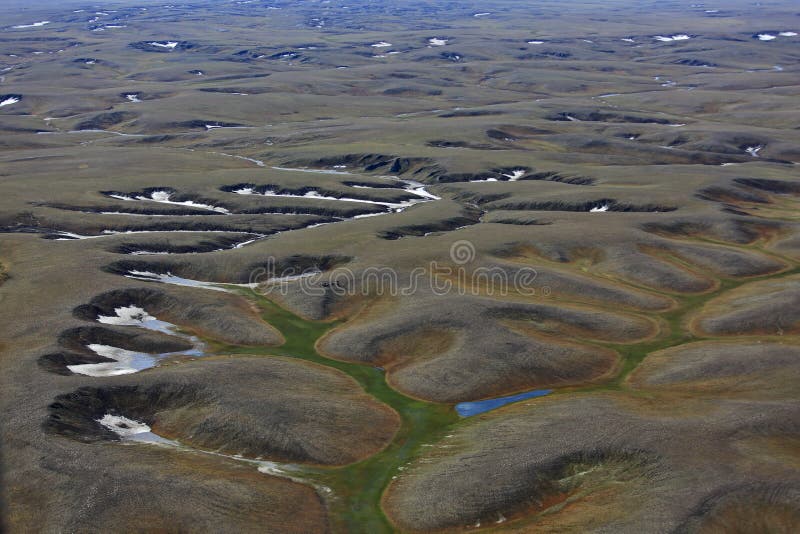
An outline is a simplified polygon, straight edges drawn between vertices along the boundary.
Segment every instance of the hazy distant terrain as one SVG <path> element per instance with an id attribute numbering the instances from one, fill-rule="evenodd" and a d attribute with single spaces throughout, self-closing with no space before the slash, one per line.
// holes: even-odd
<path id="1" fill-rule="evenodd" d="M 794 2 L 424 2 L 267 1 L 127 2 L 13 2 L 0 5 L 0 321 L 2 529 L 14 532 L 197 531 L 204 532 L 796 532 L 800 527 L 800 98 L 800 12 Z"/>

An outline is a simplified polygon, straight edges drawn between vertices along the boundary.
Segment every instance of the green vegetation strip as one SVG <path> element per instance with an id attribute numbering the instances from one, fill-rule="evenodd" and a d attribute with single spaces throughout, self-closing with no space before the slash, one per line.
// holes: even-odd
<path id="1" fill-rule="evenodd" d="M 377 534 L 394 531 L 380 506 L 383 492 L 393 476 L 401 472 L 401 468 L 415 458 L 422 445 L 435 442 L 442 438 L 459 418 L 451 405 L 432 403 L 406 397 L 387 385 L 384 372 L 372 366 L 345 362 L 322 357 L 314 347 L 319 338 L 339 323 L 309 321 L 296 316 L 265 298 L 251 293 L 243 293 L 261 307 L 263 319 L 280 331 L 286 340 L 285 344 L 276 348 L 242 347 L 228 346 L 218 347 L 221 352 L 232 354 L 263 354 L 297 358 L 340 370 L 356 380 L 366 392 L 394 409 L 401 416 L 401 427 L 390 445 L 379 453 L 357 463 L 342 467 L 326 468 L 322 467 L 304 468 L 302 477 L 329 487 L 334 491 L 328 501 L 332 514 L 332 526 L 335 532 L 367 532 Z"/>
<path id="2" fill-rule="evenodd" d="M 717 278 L 719 285 L 715 290 L 705 293 L 690 295 L 678 295 L 662 293 L 678 301 L 678 306 L 667 312 L 658 315 L 664 322 L 663 332 L 655 339 L 633 344 L 593 343 L 598 346 L 609 348 L 618 352 L 623 360 L 620 372 L 608 382 L 591 386 L 565 389 L 562 393 L 617 390 L 626 389 L 625 382 L 627 378 L 650 353 L 698 341 L 731 340 L 731 337 L 699 337 L 690 331 L 688 321 L 710 301 L 744 285 L 800 274 L 800 267 L 795 267 L 777 273 L 741 279 Z"/>
<path id="3" fill-rule="evenodd" d="M 460 419 L 451 405 L 432 403 L 410 398 L 397 392 L 388 385 L 383 371 L 369 365 L 345 362 L 323 357 L 316 350 L 316 342 L 327 332 L 340 323 L 309 321 L 295 315 L 262 296 L 236 288 L 260 307 L 263 319 L 281 332 L 286 342 L 278 348 L 262 347 L 215 346 L 219 352 L 234 354 L 261 354 L 297 358 L 340 370 L 356 380 L 366 392 L 394 409 L 401 416 L 401 426 L 392 443 L 379 453 L 357 463 L 342 467 L 306 467 L 302 476 L 312 482 L 330 487 L 333 493 L 328 498 L 333 530 L 337 532 L 368 532 L 376 534 L 395 531 L 381 508 L 382 494 L 392 478 L 417 456 L 423 445 L 435 443 L 444 437 Z M 599 385 L 565 389 L 557 394 L 623 389 L 626 378 L 650 353 L 699 340 L 688 329 L 687 320 L 709 301 L 745 284 L 799 274 L 799 267 L 775 274 L 744 279 L 721 279 L 718 289 L 704 294 L 679 296 L 669 295 L 680 302 L 675 309 L 660 315 L 667 327 L 657 339 L 635 344 L 598 344 L 618 351 L 622 358 L 622 369 L 612 380 Z"/>

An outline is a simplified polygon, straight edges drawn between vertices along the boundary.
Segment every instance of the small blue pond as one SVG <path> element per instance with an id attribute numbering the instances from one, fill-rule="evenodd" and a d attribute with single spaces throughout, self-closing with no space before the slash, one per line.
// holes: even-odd
<path id="1" fill-rule="evenodd" d="M 505 405 L 527 399 L 539 397 L 547 395 L 553 391 L 549 389 L 543 390 L 535 390 L 515 395 L 477 401 L 458 403 L 455 408 L 460 417 L 469 417 L 495 409 Z"/>

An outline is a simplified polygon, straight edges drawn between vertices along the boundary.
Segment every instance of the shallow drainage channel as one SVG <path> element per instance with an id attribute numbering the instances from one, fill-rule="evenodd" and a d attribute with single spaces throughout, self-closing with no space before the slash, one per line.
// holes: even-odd
<path id="1" fill-rule="evenodd" d="M 239 455 L 231 455 L 210 451 L 206 451 L 187 446 L 177 441 L 164 438 L 153 432 L 149 425 L 123 416 L 107 413 L 101 418 L 96 420 L 100 425 L 116 434 L 123 442 L 134 443 L 140 443 L 173 448 L 183 451 L 220 457 L 250 464 L 256 466 L 257 470 L 261 473 L 286 479 L 311 486 L 324 494 L 329 494 L 333 491 L 326 486 L 318 484 L 293 474 L 294 473 L 300 474 L 302 470 L 300 466 L 256 459 L 245 458 Z"/>

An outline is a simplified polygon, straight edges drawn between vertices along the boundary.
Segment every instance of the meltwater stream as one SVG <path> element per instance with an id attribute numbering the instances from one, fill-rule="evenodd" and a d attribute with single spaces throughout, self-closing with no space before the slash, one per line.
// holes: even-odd
<path id="1" fill-rule="evenodd" d="M 147 271 L 130 270 L 125 276 L 137 280 L 158 282 L 187 287 L 193 287 L 225 292 L 233 292 L 228 286 L 247 288 L 253 289 L 265 284 L 281 284 L 295 281 L 320 275 L 322 271 L 315 269 L 310 269 L 299 274 L 295 274 L 269 277 L 257 282 L 243 284 L 203 281 L 185 278 L 173 275 L 172 273 L 155 273 Z"/>
<path id="2" fill-rule="evenodd" d="M 232 455 L 198 449 L 183 444 L 177 441 L 164 438 L 153 432 L 150 426 L 145 423 L 119 415 L 107 413 L 101 418 L 96 420 L 100 425 L 116 434 L 123 442 L 134 443 L 142 443 L 173 448 L 184 451 L 221 457 L 254 465 L 260 473 L 290 480 L 294 482 L 310 485 L 323 494 L 330 494 L 332 490 L 326 486 L 320 485 L 296 475 L 301 474 L 301 467 L 293 464 L 288 464 L 257 459 L 250 459 L 237 455 Z"/>

